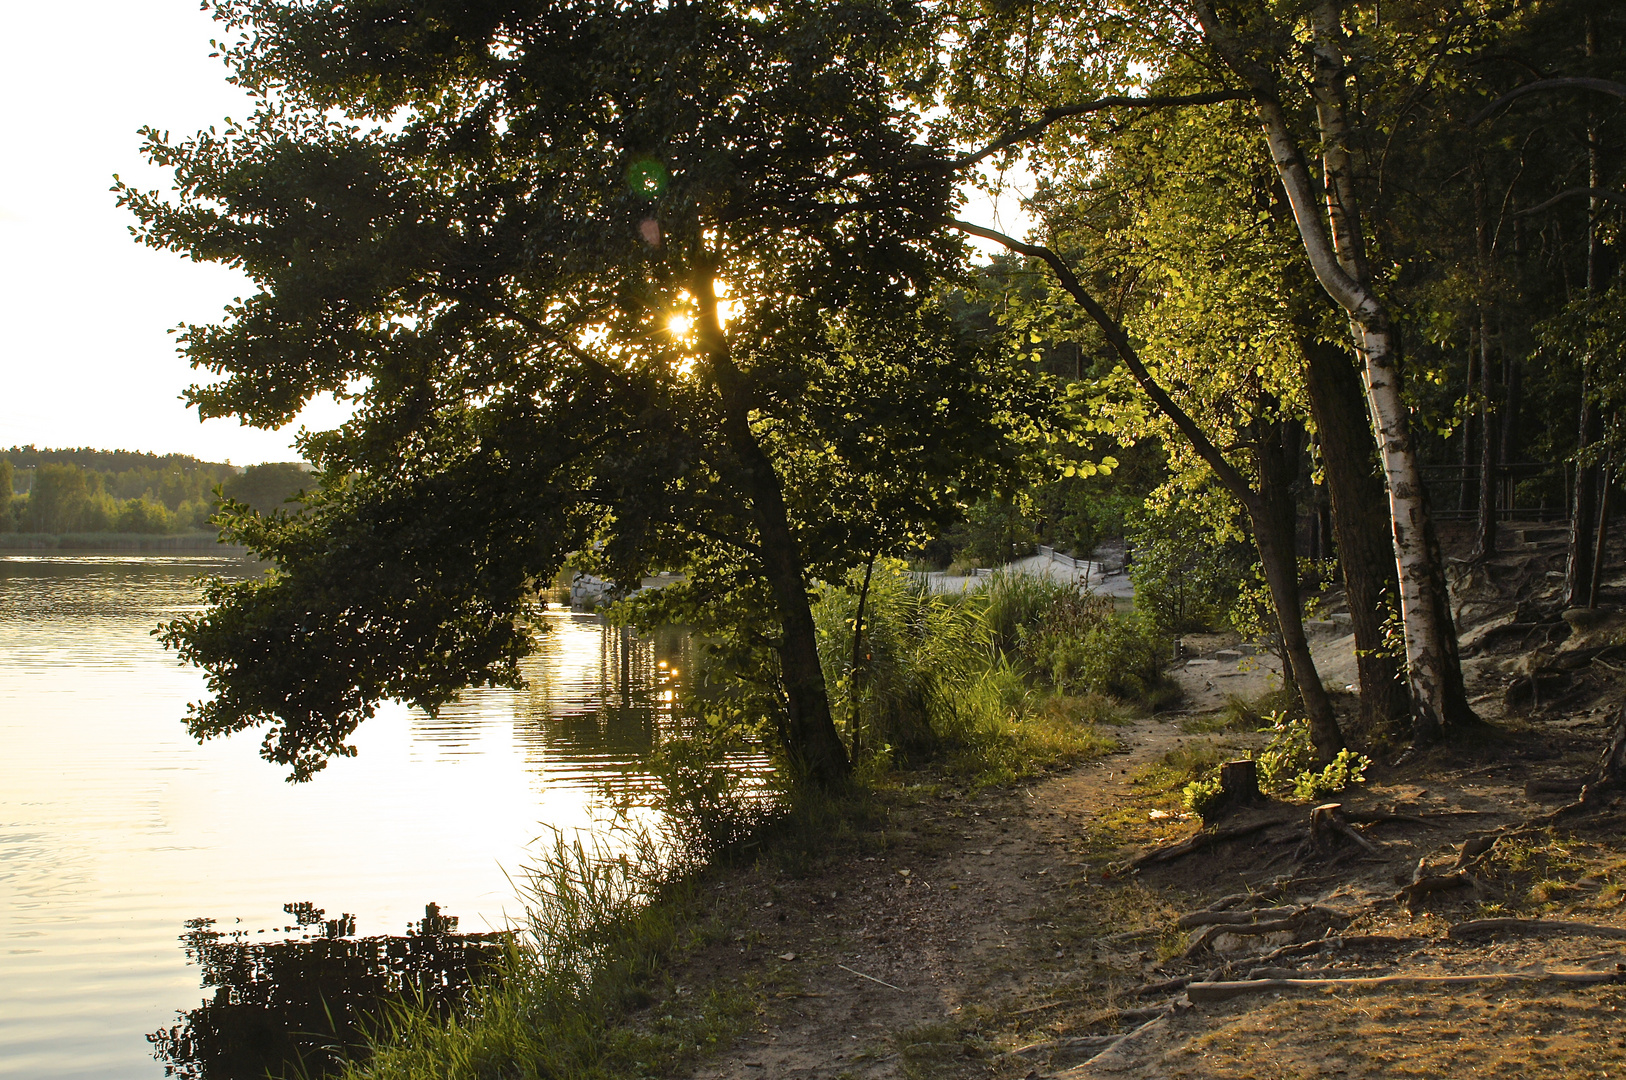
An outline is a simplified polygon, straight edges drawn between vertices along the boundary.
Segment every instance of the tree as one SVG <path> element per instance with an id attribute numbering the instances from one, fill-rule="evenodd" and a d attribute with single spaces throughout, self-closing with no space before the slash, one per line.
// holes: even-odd
<path id="1" fill-rule="evenodd" d="M 965 42 L 956 95 L 976 104 L 970 130 L 992 140 L 967 158 L 977 160 L 1042 140 L 1035 157 L 1043 164 L 1074 157 L 1088 161 L 1101 135 L 1129 110 L 1169 110 L 1230 100 L 1249 101 L 1312 273 L 1325 294 L 1344 311 L 1365 378 L 1367 397 L 1387 481 L 1415 732 L 1420 741 L 1432 740 L 1449 724 L 1473 719 L 1464 694 L 1440 555 L 1429 515 L 1406 401 L 1401 393 L 1397 330 L 1368 255 L 1368 210 L 1350 133 L 1377 129 L 1374 110 L 1389 109 L 1382 120 L 1404 128 L 1410 107 L 1405 78 L 1391 78 L 1381 93 L 1363 93 L 1359 115 L 1350 110 L 1345 61 L 1349 49 L 1339 5 L 1328 1 L 1286 8 L 1249 2 L 1218 5 L 1199 0 L 1176 6 L 1134 2 L 1103 9 L 1048 3 L 993 5 L 970 0 L 958 39 Z M 1394 49 L 1381 58 L 1397 68 L 1431 70 L 1426 49 Z M 1449 18 L 1439 33 L 1415 35 L 1403 45 L 1456 44 Z M 1320 180 L 1314 178 L 1304 146 L 1319 148 Z M 1015 46 L 1005 45 L 995 26 L 1014 31 Z M 1363 27 L 1377 16 L 1362 8 Z"/>
<path id="2" fill-rule="evenodd" d="M 13 530 L 15 523 L 12 508 L 15 493 L 14 484 L 14 471 L 12 463 L 8 457 L 0 457 L 0 532 L 8 532 Z"/>
<path id="3" fill-rule="evenodd" d="M 90 505 L 91 493 L 85 470 L 71 465 L 46 464 L 36 469 L 28 497 L 26 512 L 27 527 L 30 531 L 56 533 L 75 531 L 83 527 L 87 509 Z"/>
<path id="4" fill-rule="evenodd" d="M 189 392 L 202 414 L 280 425 L 316 392 L 354 394 L 361 407 L 344 429 L 305 436 L 300 450 L 317 469 L 301 515 L 235 513 L 226 530 L 275 565 L 264 580 L 211 586 L 209 611 L 170 623 L 164 640 L 207 671 L 211 695 L 188 719 L 198 737 L 269 724 L 263 753 L 308 778 L 385 696 L 434 708 L 464 686 L 517 681 L 517 660 L 530 648 L 529 605 L 569 552 L 589 551 L 610 574 L 630 584 L 650 565 L 682 566 L 716 591 L 691 611 L 766 613 L 768 625 L 750 644 L 771 649 L 789 758 L 815 782 L 838 783 L 849 765 L 828 707 L 808 599 L 809 584 L 875 553 L 902 549 L 1013 460 L 1003 436 L 1036 423 L 1043 403 L 1007 380 L 931 303 L 933 284 L 957 271 L 963 251 L 940 227 L 954 197 L 886 59 L 916 44 L 913 8 L 865 3 L 511 3 L 498 8 L 372 0 L 339 6 L 228 0 L 215 13 L 239 37 L 224 50 L 235 80 L 258 99 L 252 118 L 178 142 L 149 129 L 146 154 L 176 172 L 176 199 L 119 186 L 147 244 L 241 266 L 259 290 L 215 325 L 186 327 L 183 346 L 195 365 L 225 377 Z"/>
<path id="5" fill-rule="evenodd" d="M 299 463 L 280 462 L 247 466 L 242 472 L 226 478 L 222 486 L 224 496 L 248 506 L 261 514 L 270 514 L 285 507 L 301 491 L 310 484 L 310 476 Z"/>

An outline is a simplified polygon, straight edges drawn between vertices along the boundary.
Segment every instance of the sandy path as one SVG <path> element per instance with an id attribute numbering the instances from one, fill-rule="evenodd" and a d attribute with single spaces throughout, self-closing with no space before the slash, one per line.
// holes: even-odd
<path id="1" fill-rule="evenodd" d="M 1044 941 L 1044 913 L 1065 889 L 1075 895 L 1084 867 L 1080 852 L 1092 819 L 1127 799 L 1129 773 L 1167 751 L 1181 736 L 1175 723 L 1148 718 L 1112 732 L 1122 742 L 1119 752 L 1012 791 L 990 793 L 968 800 L 935 798 L 899 812 L 894 844 L 882 853 L 840 862 L 808 878 L 792 879 L 756 872 L 718 887 L 718 901 L 746 904 L 746 926 L 731 945 L 698 956 L 690 979 L 763 977 L 783 989 L 762 1023 L 727 1051 L 704 1062 L 691 1075 L 698 1078 L 868 1078 L 900 1075 L 892 1035 L 956 1022 L 963 1010 L 991 1007 L 1023 987 L 1067 976 L 1083 946 Z"/>

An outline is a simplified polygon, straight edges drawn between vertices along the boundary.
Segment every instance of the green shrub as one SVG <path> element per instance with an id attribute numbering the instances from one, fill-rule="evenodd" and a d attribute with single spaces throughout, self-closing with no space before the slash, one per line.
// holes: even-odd
<path id="1" fill-rule="evenodd" d="M 1135 607 L 1161 637 L 1221 627 L 1238 594 L 1238 587 L 1252 561 L 1239 543 L 1218 541 L 1210 527 L 1197 512 L 1182 505 L 1163 509 L 1144 508 L 1130 514 L 1130 538 L 1135 556 L 1128 571 L 1135 587 Z"/>
<path id="2" fill-rule="evenodd" d="M 813 608 L 833 714 L 862 754 L 880 754 L 890 759 L 913 760 L 929 757 L 957 723 L 965 693 L 987 672 L 994 653 L 986 622 L 972 600 L 931 594 L 900 560 L 880 560 L 873 569 L 864 614 L 861 647 L 855 665 L 852 651 L 864 571 L 852 571 L 845 586 L 824 588 Z"/>
<path id="3" fill-rule="evenodd" d="M 932 595 L 901 561 L 883 560 L 874 565 L 864 619 L 862 645 L 854 664 L 853 641 L 863 570 L 852 571 L 843 586 L 824 588 L 813 608 L 833 714 L 857 749 L 861 768 L 871 773 L 930 757 L 946 758 L 951 769 L 976 783 L 1009 781 L 1045 763 L 1101 750 L 1107 742 L 1095 733 L 1092 719 L 1043 708 L 1020 661 L 1020 645 L 1059 594 L 1072 591 L 1054 583 L 1020 575 L 997 575 L 987 589 L 964 596 Z M 999 624 L 1013 643 L 1008 653 L 997 648 Z"/>
<path id="4" fill-rule="evenodd" d="M 1293 798 L 1303 801 L 1314 801 L 1339 792 L 1354 784 L 1364 783 L 1364 770 L 1371 764 L 1370 759 L 1347 749 L 1341 750 L 1332 762 L 1319 769 L 1314 767 L 1314 753 L 1309 734 L 1309 722 L 1307 718 L 1288 719 L 1285 713 L 1277 712 L 1267 717 L 1272 723 L 1273 737 L 1255 757 L 1260 789 L 1269 793 L 1291 793 Z"/>
<path id="5" fill-rule="evenodd" d="M 1211 776 L 1187 783 L 1182 792 L 1182 803 L 1190 811 L 1197 814 L 1207 820 L 1210 811 L 1218 804 L 1223 792 L 1218 776 Z"/>
<path id="6" fill-rule="evenodd" d="M 1328 796 L 1345 790 L 1353 785 L 1365 782 L 1364 770 L 1371 764 L 1370 759 L 1346 748 L 1340 751 L 1333 761 L 1320 770 L 1303 770 L 1293 778 L 1293 798 L 1303 801 L 1320 801 Z"/>
<path id="7" fill-rule="evenodd" d="M 1021 655 L 1028 637 L 1043 630 L 1043 626 L 1080 597 L 1077 589 L 1045 577 L 1008 571 L 995 572 L 976 598 L 983 608 L 983 618 L 991 635 L 994 647 L 1010 656 Z"/>

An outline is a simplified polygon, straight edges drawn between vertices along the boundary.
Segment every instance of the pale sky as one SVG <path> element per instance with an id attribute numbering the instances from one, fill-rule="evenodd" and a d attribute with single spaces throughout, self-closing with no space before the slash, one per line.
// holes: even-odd
<path id="1" fill-rule="evenodd" d="M 91 0 L 69 7 L 13 1 L 0 8 L 0 147 L 5 147 L 0 174 L 0 448 L 24 444 L 183 453 L 238 464 L 295 459 L 292 441 L 301 423 L 321 429 L 339 422 L 346 412 L 331 401 L 313 403 L 296 423 L 275 432 L 244 427 L 229 418 L 201 422 L 179 397 L 199 377 L 177 353 L 170 329 L 182 321 L 212 322 L 231 299 L 249 292 L 248 281 L 231 270 L 138 246 L 127 233 L 132 221 L 109 190 L 114 172 L 143 188 L 167 188 L 167 175 L 142 161 L 137 128 L 148 123 L 180 136 L 250 111 L 246 99 L 225 81 L 225 68 L 208 54 L 216 26 L 193 0 Z M 1004 206 L 998 225 L 1019 235 L 1026 225 L 1020 211 Z M 971 219 L 994 224 L 992 206 L 967 207 Z"/>

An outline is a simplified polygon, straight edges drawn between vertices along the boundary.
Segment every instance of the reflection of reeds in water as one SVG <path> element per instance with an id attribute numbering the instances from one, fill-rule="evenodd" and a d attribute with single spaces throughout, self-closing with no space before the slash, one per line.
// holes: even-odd
<path id="1" fill-rule="evenodd" d="M 538 1076 L 562 1080 L 667 1074 L 699 1046 L 730 1038 L 751 1014 L 743 996 L 736 1000 L 714 995 L 695 1003 L 677 1038 L 647 1024 L 628 1024 L 628 1018 L 647 1003 L 675 948 L 701 857 L 676 838 L 660 839 L 641 829 L 615 847 L 554 833 L 521 889 L 528 915 L 496 977 L 473 986 L 467 1010 L 446 1017 L 425 1006 L 392 1008 L 371 1057 L 344 1072 L 349 1080 L 442 1080 L 453 1077 Z"/>
<path id="2" fill-rule="evenodd" d="M 464 1003 L 471 986 L 494 971 L 512 938 L 502 933 L 457 934 L 457 918 L 442 915 L 434 904 L 427 905 L 425 919 L 403 935 L 352 936 L 356 925 L 351 915 L 323 921 L 323 912 L 306 903 L 285 905 L 311 936 L 290 940 L 248 942 L 244 932 L 226 934 L 213 929 L 213 920 L 191 920 L 182 939 L 189 960 L 201 967 L 203 987 L 215 990 L 210 1000 L 180 1016 L 181 1023 L 147 1036 L 170 1074 L 192 1080 L 229 1080 L 297 1072 L 315 1076 L 332 1072 L 348 1058 L 365 1054 L 368 1034 L 378 1030 L 391 1010 L 409 1006 L 446 1018 Z"/>

